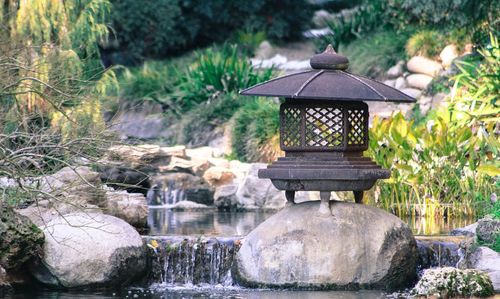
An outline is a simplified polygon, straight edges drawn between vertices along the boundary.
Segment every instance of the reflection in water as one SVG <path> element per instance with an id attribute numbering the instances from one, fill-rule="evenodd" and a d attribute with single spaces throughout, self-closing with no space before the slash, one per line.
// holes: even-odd
<path id="1" fill-rule="evenodd" d="M 240 212 L 235 212 L 212 210 L 182 211 L 173 211 L 169 209 L 153 208 L 149 210 L 148 221 L 149 235 L 195 235 L 218 236 L 242 236 L 246 235 L 254 228 L 273 214 L 273 212 L 254 211 Z"/>
<path id="2" fill-rule="evenodd" d="M 220 211 L 213 209 L 207 210 L 185 211 L 174 211 L 170 209 L 160 208 L 151 208 L 148 216 L 149 234 L 158 236 L 163 235 L 195 235 L 218 236 L 245 236 L 258 225 L 269 217 L 275 212 L 252 211 L 238 212 Z M 452 219 L 424 217 L 410 217 L 403 219 L 410 227 L 416 235 L 441 235 L 448 234 L 452 229 L 467 226 L 475 221 L 471 218 L 452 218 Z"/>

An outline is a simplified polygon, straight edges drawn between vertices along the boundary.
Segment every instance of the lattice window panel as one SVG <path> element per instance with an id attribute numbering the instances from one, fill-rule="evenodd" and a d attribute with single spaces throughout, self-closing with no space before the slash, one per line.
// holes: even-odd
<path id="1" fill-rule="evenodd" d="M 347 137 L 347 145 L 357 145 L 361 146 L 367 144 L 367 137 L 365 133 L 366 129 L 366 116 L 364 111 L 359 109 L 348 109 L 347 119 L 349 126 Z"/>
<path id="2" fill-rule="evenodd" d="M 305 127 L 305 146 L 312 147 L 334 148 L 342 146 L 343 142 L 343 114 L 341 108 L 329 107 L 314 107 L 314 108 L 305 108 L 305 116 L 306 120 Z"/>
<path id="3" fill-rule="evenodd" d="M 284 110 L 281 116 L 282 117 L 281 122 L 282 126 L 281 135 L 282 142 L 285 147 L 297 147 L 301 146 L 301 109 L 293 107 L 288 107 L 284 109 Z"/>

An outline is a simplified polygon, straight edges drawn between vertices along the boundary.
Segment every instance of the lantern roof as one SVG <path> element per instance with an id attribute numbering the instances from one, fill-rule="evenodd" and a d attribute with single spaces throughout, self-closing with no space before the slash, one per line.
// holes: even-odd
<path id="1" fill-rule="evenodd" d="M 294 99 L 365 101 L 413 102 L 417 100 L 396 89 L 379 82 L 363 76 L 352 74 L 346 71 L 348 64 L 348 60 L 345 56 L 337 54 L 330 44 L 323 53 L 313 56 L 310 60 L 312 70 L 285 75 L 256 85 L 241 91 L 242 96 L 243 95 L 282 97 Z"/>

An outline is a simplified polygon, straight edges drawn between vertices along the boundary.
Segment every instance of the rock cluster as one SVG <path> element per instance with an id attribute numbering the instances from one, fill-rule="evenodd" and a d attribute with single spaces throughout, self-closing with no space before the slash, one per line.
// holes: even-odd
<path id="1" fill-rule="evenodd" d="M 430 96 L 425 93 L 432 81 L 437 77 L 443 74 L 445 70 L 451 67 L 453 61 L 460 56 L 455 45 L 447 45 L 441 52 L 439 57 L 440 62 L 423 56 L 416 56 L 412 57 L 406 62 L 400 61 L 386 72 L 387 79 L 384 83 L 401 91 L 417 99 L 422 113 L 426 114 L 431 107 L 437 107 L 447 95 L 442 93 L 438 93 L 434 95 Z M 461 54 L 466 55 L 467 53 Z"/>

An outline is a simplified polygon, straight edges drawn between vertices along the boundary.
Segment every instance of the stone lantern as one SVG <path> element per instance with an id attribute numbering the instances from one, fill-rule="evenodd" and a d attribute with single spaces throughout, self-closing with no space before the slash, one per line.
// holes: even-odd
<path id="1" fill-rule="evenodd" d="M 330 44 L 323 53 L 314 56 L 309 60 L 312 70 L 290 74 L 262 83 L 241 91 L 241 95 L 280 97 L 285 99 L 280 108 L 280 147 L 286 154 L 258 173 L 259 177 L 270 179 L 276 188 L 285 191 L 288 206 L 294 203 L 295 191 L 320 191 L 321 200 L 319 214 L 328 216 L 331 212 L 329 206 L 331 191 L 353 191 L 356 203 L 362 203 L 363 192 L 371 188 L 378 179 L 390 178 L 390 171 L 382 168 L 367 157 L 363 157 L 363 153 L 368 147 L 368 129 L 369 113 L 366 101 L 406 102 L 416 102 L 413 98 L 389 86 L 362 76 L 352 74 L 346 71 L 349 59 L 336 53 Z"/>

